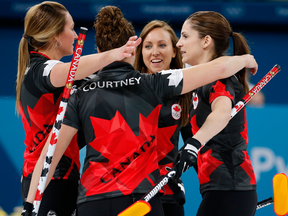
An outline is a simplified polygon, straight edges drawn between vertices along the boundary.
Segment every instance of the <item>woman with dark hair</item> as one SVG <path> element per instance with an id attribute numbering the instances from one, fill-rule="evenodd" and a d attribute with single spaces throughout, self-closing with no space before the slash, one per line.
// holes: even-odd
<path id="1" fill-rule="evenodd" d="M 154 74 L 163 70 L 176 69 L 183 68 L 182 59 L 180 49 L 176 46 L 178 39 L 174 31 L 166 22 L 158 20 L 154 20 L 145 25 L 140 35 L 142 41 L 136 51 L 135 63 L 134 64 L 135 69 L 143 73 Z M 189 107 L 191 103 L 192 93 L 190 92 L 185 94 L 173 97 L 169 97 L 163 98 L 163 104 L 160 112 L 159 119 L 158 144 L 157 148 L 159 160 L 160 175 L 165 175 L 173 165 L 173 160 L 178 150 L 179 137 L 180 131 L 184 142 L 187 138 L 192 136 L 191 126 L 189 122 Z M 180 178 L 175 181 L 169 181 L 167 185 L 164 186 L 165 191 L 165 195 L 161 198 L 165 216 L 184 215 L 184 209 L 183 205 L 185 202 L 184 186 Z"/>
<path id="2" fill-rule="evenodd" d="M 157 149 L 158 121 L 159 114 L 162 104 L 161 98 L 171 95 L 178 95 L 187 93 L 198 87 L 218 79 L 230 76 L 243 67 L 252 68 L 254 74 L 257 70 L 257 64 L 253 56 L 248 55 L 229 57 L 223 57 L 205 64 L 185 69 L 171 70 L 164 70 L 155 74 L 144 74 L 137 71 L 132 66 L 135 59 L 134 51 L 131 56 L 120 61 L 116 61 L 101 69 L 97 75 L 81 87 L 70 97 L 64 119 L 59 134 L 58 141 L 50 168 L 47 183 L 53 174 L 56 166 L 74 136 L 80 128 L 84 133 L 84 140 L 86 144 L 86 157 L 80 182 L 76 212 L 77 216 L 105 216 L 109 215 L 115 216 L 139 199 L 159 180 L 160 176 Z M 104 50 L 120 47 L 135 33 L 132 25 L 124 17 L 120 9 L 114 6 L 106 6 L 101 9 L 97 15 L 95 24 L 97 49 L 100 53 Z M 153 216 L 164 216 L 161 201 L 161 197 L 158 193 L 150 202 L 152 210 L 148 215 Z M 30 188 L 36 188 L 38 184 L 33 184 Z"/>
<path id="3" fill-rule="evenodd" d="M 74 30 L 74 23 L 72 17 L 64 6 L 56 2 L 49 1 L 45 1 L 30 8 L 27 12 L 24 24 L 24 33 L 19 45 L 18 67 L 18 71 L 16 83 L 16 110 L 21 116 L 26 136 L 25 141 L 26 148 L 24 154 L 24 162 L 22 170 L 21 187 L 21 193 L 23 201 L 27 198 L 32 172 L 38 169 L 42 169 L 41 163 L 37 166 L 36 164 L 55 121 L 62 95 L 63 90 L 67 77 L 71 63 L 64 63 L 60 61 L 61 58 L 73 54 L 73 43 L 78 37 Z M 64 215 L 70 216 L 76 206 L 77 192 L 79 177 L 80 162 L 79 161 L 79 151 L 77 143 L 77 135 L 71 140 L 71 144 L 63 156 L 58 166 L 52 181 L 43 196 L 42 202 L 38 214 L 40 216 L 46 216 L 48 211 L 52 210 L 56 211 L 59 216 Z M 92 74 L 96 71 L 116 60 L 120 60 L 131 55 L 131 52 L 140 41 L 133 42 L 137 38 L 133 37 L 126 45 L 120 48 L 99 54 L 94 54 L 81 57 L 75 79 L 80 80 Z M 38 161 L 44 163 L 44 157 Z M 29 205 L 24 208 L 33 208 Z"/>
<path id="4" fill-rule="evenodd" d="M 248 92 L 248 87 L 246 79 L 247 68 L 243 68 L 234 75 L 230 77 L 212 82 L 193 91 L 193 106 L 190 113 L 193 137 L 188 139 L 174 161 L 181 161 L 178 165 L 176 176 L 179 176 L 190 167 L 198 164 L 198 175 L 200 186 L 200 192 L 203 198 L 198 211 L 197 216 L 205 216 L 209 215 L 222 216 L 251 216 L 255 214 L 257 202 L 256 181 L 252 165 L 247 152 L 248 136 L 247 131 L 246 112 L 246 108 L 242 109 L 236 116 L 231 119 L 231 110 L 236 103 Z M 183 62 L 196 67 L 220 58 L 224 55 L 229 46 L 229 38 L 233 39 L 233 56 L 247 54 L 249 53 L 249 48 L 243 36 L 239 33 L 233 32 L 227 20 L 221 14 L 211 11 L 200 11 L 189 16 L 182 26 L 181 37 L 176 45 L 181 49 Z"/>

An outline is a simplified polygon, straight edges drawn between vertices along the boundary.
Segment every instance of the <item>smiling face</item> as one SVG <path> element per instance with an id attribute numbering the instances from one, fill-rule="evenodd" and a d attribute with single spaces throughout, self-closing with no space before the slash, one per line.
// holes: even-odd
<path id="1" fill-rule="evenodd" d="M 182 27 L 181 32 L 181 36 L 177 44 L 177 47 L 179 47 L 182 54 L 182 59 L 183 63 L 186 63 L 192 65 L 196 65 L 201 63 L 204 55 L 204 48 L 203 50 L 204 39 L 199 38 L 199 34 L 196 30 L 192 28 L 190 23 L 188 22 L 190 21 L 185 21 Z"/>
<path id="2" fill-rule="evenodd" d="M 73 20 L 71 16 L 67 11 L 65 17 L 66 23 L 63 32 L 60 33 L 59 37 L 58 37 L 62 44 L 61 47 L 58 48 L 58 52 L 60 52 L 62 56 L 72 55 L 73 53 L 74 46 L 73 46 L 75 39 L 79 38 L 74 30 L 74 24 Z"/>
<path id="3" fill-rule="evenodd" d="M 155 73 L 162 70 L 169 70 L 170 68 L 170 64 L 172 60 L 176 55 L 176 51 L 173 47 L 171 39 L 169 32 L 165 30 L 162 28 L 155 28 L 147 34 L 147 35 L 143 42 L 142 49 L 142 54 L 144 63 L 147 68 L 147 73 Z"/>

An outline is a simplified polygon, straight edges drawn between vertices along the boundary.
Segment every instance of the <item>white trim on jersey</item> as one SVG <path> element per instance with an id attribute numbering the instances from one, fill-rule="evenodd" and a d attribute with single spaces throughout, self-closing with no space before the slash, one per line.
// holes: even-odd
<path id="1" fill-rule="evenodd" d="M 172 70 L 163 70 L 158 73 L 165 74 L 172 74 L 166 78 L 169 79 L 169 84 L 167 85 L 172 86 L 173 86 L 177 87 L 179 84 L 183 79 L 183 73 L 181 69 L 176 69 Z"/>
<path id="2" fill-rule="evenodd" d="M 48 60 L 43 64 L 45 65 L 46 63 L 46 67 L 45 67 L 43 72 L 43 76 L 48 76 L 50 73 L 52 69 L 56 64 L 61 63 L 61 61 L 55 60 Z"/>

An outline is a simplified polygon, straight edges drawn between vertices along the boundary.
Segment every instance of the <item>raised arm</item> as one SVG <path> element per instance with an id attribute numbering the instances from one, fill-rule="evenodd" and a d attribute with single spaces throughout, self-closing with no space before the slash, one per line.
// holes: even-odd
<path id="1" fill-rule="evenodd" d="M 207 63 L 200 64 L 195 66 L 183 69 L 183 88 L 181 94 L 184 94 L 193 90 L 197 88 L 217 80 L 229 77 L 236 73 L 243 68 L 250 68 L 250 72 L 254 75 L 258 69 L 258 65 L 253 56 L 249 54 L 238 56 L 223 56 L 216 59 Z"/>
<path id="2" fill-rule="evenodd" d="M 132 53 L 135 49 L 141 42 L 141 38 L 137 39 L 137 35 L 132 37 L 130 37 L 126 44 L 119 48 L 115 48 L 115 49 L 104 52 L 84 56 L 80 57 L 80 59 L 75 78 L 76 80 L 80 80 L 92 74 L 111 63 L 115 61 L 119 61 L 127 57 L 130 57 Z M 52 85 L 56 87 L 61 87 L 65 85 L 67 77 L 71 63 L 59 63 L 54 66 L 51 72 L 50 77 Z"/>

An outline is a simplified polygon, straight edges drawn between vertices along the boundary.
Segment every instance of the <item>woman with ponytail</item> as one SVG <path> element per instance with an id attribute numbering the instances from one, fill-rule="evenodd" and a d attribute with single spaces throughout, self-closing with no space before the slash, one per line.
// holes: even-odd
<path id="1" fill-rule="evenodd" d="M 63 56 L 73 55 L 73 44 L 78 37 L 74 30 L 74 22 L 70 14 L 64 6 L 56 2 L 46 1 L 33 6 L 26 13 L 24 25 L 24 33 L 20 41 L 19 47 L 18 64 L 18 71 L 16 83 L 16 110 L 21 116 L 26 136 L 25 141 L 26 148 L 24 154 L 24 162 L 22 170 L 21 189 L 21 193 L 23 201 L 29 201 L 28 192 L 33 172 L 38 169 L 42 170 L 45 156 L 37 163 L 55 121 L 59 106 L 71 63 L 64 63 L 60 61 Z M 57 212 L 58 216 L 70 216 L 76 207 L 77 193 L 80 169 L 79 154 L 77 135 L 76 134 L 71 142 L 70 146 L 64 154 L 57 168 L 52 182 L 44 193 L 38 215 L 41 216 L 46 216 L 49 210 L 53 210 Z M 101 68 L 113 62 L 130 56 L 135 47 L 141 40 L 133 41 L 138 37 L 132 37 L 131 40 L 124 42 L 122 47 L 99 54 L 92 54 L 81 57 L 75 79 L 80 80 L 92 74 Z M 33 204 L 26 202 L 24 204 L 24 210 L 31 209 Z"/>
<path id="2" fill-rule="evenodd" d="M 197 216 L 206 216 L 210 215 L 219 216 L 251 216 L 255 214 L 257 202 L 256 185 L 256 181 L 253 169 L 247 151 L 248 137 L 246 119 L 246 108 L 243 109 L 231 120 L 231 110 L 236 103 L 248 92 L 248 87 L 246 79 L 247 68 L 243 68 L 234 75 L 225 79 L 221 79 L 196 89 L 193 93 L 192 107 L 190 113 L 193 137 L 187 140 L 175 159 L 175 163 L 179 161 L 176 176 L 181 176 L 182 172 L 190 168 L 186 165 L 192 166 L 198 164 L 198 177 L 200 185 L 200 192 L 203 198 L 198 211 Z M 194 66 L 209 62 L 224 56 L 229 46 L 229 39 L 233 40 L 233 56 L 237 56 L 245 54 L 249 54 L 249 48 L 243 36 L 239 33 L 233 32 L 228 21 L 221 14 L 211 11 L 199 11 L 189 16 L 183 24 L 181 32 L 181 38 L 176 45 L 181 49 L 183 62 Z"/>

